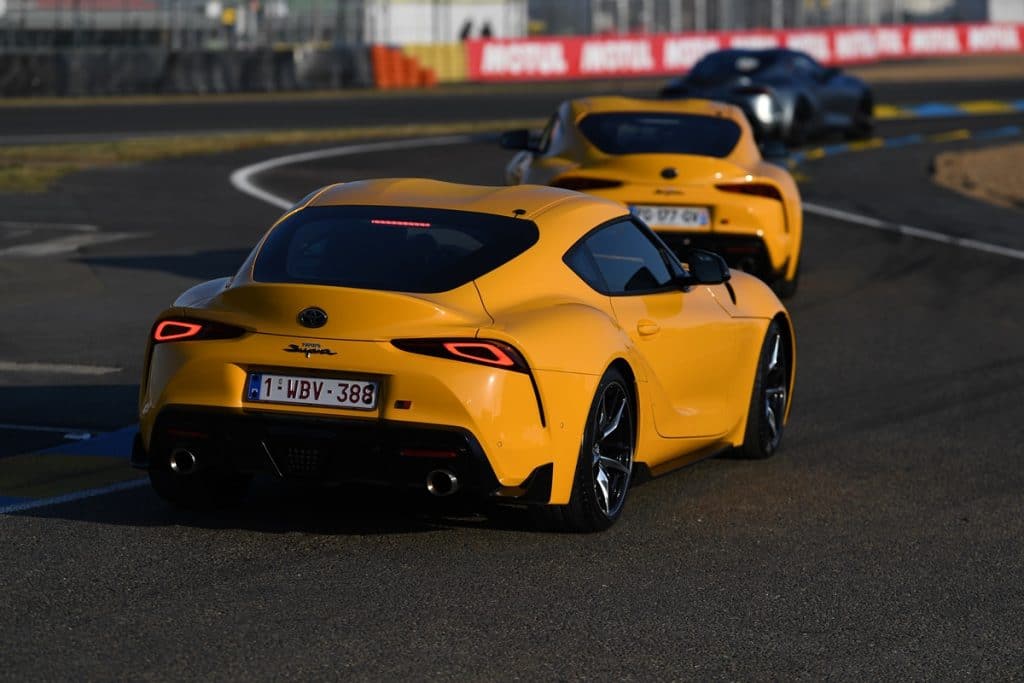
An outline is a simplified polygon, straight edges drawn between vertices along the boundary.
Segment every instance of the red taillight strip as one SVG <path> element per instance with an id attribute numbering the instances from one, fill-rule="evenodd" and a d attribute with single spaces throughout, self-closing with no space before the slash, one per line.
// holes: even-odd
<path id="1" fill-rule="evenodd" d="M 153 334 L 153 341 L 157 342 L 161 342 L 181 340 L 192 338 L 198 335 L 202 330 L 202 325 L 198 323 L 172 320 L 166 320 L 158 323 L 155 328 Z"/>
<path id="2" fill-rule="evenodd" d="M 452 355 L 476 362 L 503 367 L 513 367 L 517 364 L 504 349 L 494 343 L 484 342 L 446 342 L 442 345 Z M 472 352 L 475 350 L 492 354 L 493 358 L 485 357 Z"/>

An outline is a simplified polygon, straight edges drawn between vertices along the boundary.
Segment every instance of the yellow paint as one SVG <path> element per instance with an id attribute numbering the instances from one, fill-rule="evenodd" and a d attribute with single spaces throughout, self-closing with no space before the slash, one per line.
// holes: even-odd
<path id="1" fill-rule="evenodd" d="M 874 107 L 874 115 L 877 120 L 885 120 L 909 118 L 914 118 L 913 112 L 903 107 L 893 105 L 879 104 Z"/>
<path id="2" fill-rule="evenodd" d="M 593 290 L 562 262 L 564 254 L 594 227 L 629 214 L 621 203 L 560 189 L 537 186 L 491 188 L 417 179 L 389 179 L 332 185 L 313 195 L 306 206 L 361 205 L 442 208 L 509 216 L 516 210 L 539 227 L 539 242 L 507 264 L 449 292 L 415 295 L 324 286 L 258 283 L 252 279 L 252 256 L 226 289 L 196 287 L 160 318 L 183 316 L 224 322 L 256 331 L 237 339 L 163 343 L 149 348 L 140 401 L 140 426 L 145 446 L 152 447 L 155 420 L 168 405 L 204 407 L 238 415 L 255 409 L 242 398 L 248 370 L 271 367 L 286 372 L 381 376 L 385 391 L 374 413 L 321 407 L 258 405 L 261 411 L 309 416 L 428 424 L 466 429 L 476 436 L 502 487 L 514 490 L 540 465 L 554 463 L 551 504 L 568 503 L 590 404 L 601 376 L 613 362 L 627 363 L 637 378 L 638 460 L 651 466 L 713 447 L 726 447 L 742 442 L 759 349 L 770 319 L 787 313 L 769 289 L 750 275 L 734 273 L 732 283 L 740 304 L 733 304 L 724 285 L 633 297 L 607 297 Z M 547 419 L 542 426 L 533 387 L 527 374 L 398 350 L 389 340 L 404 337 L 475 337 L 504 341 L 520 350 L 532 370 Z M 332 312 L 343 311 L 315 331 L 298 326 L 295 313 L 313 302 Z M 337 354 L 306 357 L 281 351 L 288 343 L 318 342 Z M 634 317 L 659 323 L 664 339 L 656 343 L 637 338 Z M 680 376 L 679 344 L 685 344 L 686 367 L 700 374 L 700 389 Z M 412 401 L 411 410 L 394 408 L 398 399 Z"/>
<path id="3" fill-rule="evenodd" d="M 26 454 L 0 459 L 0 496 L 43 498 L 58 496 L 89 488 L 99 487 L 139 478 L 144 475 L 130 469 L 125 458 L 94 456 L 65 456 L 53 454 Z"/>
<path id="4" fill-rule="evenodd" d="M 850 142 L 848 147 L 852 151 L 863 151 L 885 147 L 885 139 L 878 137 L 873 137 L 868 139 L 858 141 Z"/>
<path id="5" fill-rule="evenodd" d="M 797 185 L 787 170 L 762 160 L 748 121 L 740 109 L 727 104 L 697 99 L 665 100 L 644 100 L 615 96 L 598 96 L 565 101 L 551 119 L 548 147 L 540 153 L 520 152 L 506 165 L 506 182 L 552 184 L 583 180 L 600 180 L 621 183 L 615 187 L 584 190 L 591 194 L 630 204 L 694 206 L 711 207 L 712 223 L 704 229 L 652 228 L 660 232 L 710 232 L 757 237 L 762 236 L 772 268 L 788 279 L 796 278 L 802 246 L 802 205 Z M 592 145 L 579 130 L 578 123 L 590 114 L 609 112 L 683 113 L 691 115 L 731 119 L 741 128 L 741 135 L 736 147 L 725 158 L 663 154 L 609 155 Z M 745 184 L 766 186 L 778 193 L 782 200 L 752 194 L 722 191 L 719 186 Z M 659 173 L 666 167 L 677 168 L 678 176 L 670 180 L 663 179 Z"/>
<path id="6" fill-rule="evenodd" d="M 966 129 L 958 129 L 951 131 L 945 132 L 928 136 L 927 138 L 928 142 L 939 143 L 957 141 L 969 139 L 972 134 L 970 130 Z"/>
<path id="7" fill-rule="evenodd" d="M 438 44 L 408 44 L 402 45 L 402 50 L 406 55 L 416 58 L 422 66 L 433 70 L 439 83 L 456 83 L 468 80 L 468 59 L 465 45 L 461 43 L 442 43 Z"/>
<path id="8" fill-rule="evenodd" d="M 960 103 L 958 107 L 968 114 L 976 115 L 995 114 L 1016 113 L 1016 111 L 1009 103 L 992 100 L 980 100 Z"/>

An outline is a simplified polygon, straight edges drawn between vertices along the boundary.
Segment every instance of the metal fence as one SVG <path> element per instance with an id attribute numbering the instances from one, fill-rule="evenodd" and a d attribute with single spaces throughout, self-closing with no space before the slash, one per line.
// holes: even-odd
<path id="1" fill-rule="evenodd" d="M 264 48 L 283 43 L 441 42 L 485 35 L 516 37 L 532 34 L 571 35 L 636 32 L 670 32 L 913 22 L 935 20 L 971 21 L 986 20 L 987 6 L 995 0 L 0 0 L 0 52 L 12 48 L 131 45 L 157 45 L 171 49 L 194 47 Z M 522 17 L 522 21 L 468 21 L 474 13 L 493 16 L 496 5 L 516 10 L 508 16 Z M 414 16 L 423 29 L 419 34 L 390 29 Z"/>

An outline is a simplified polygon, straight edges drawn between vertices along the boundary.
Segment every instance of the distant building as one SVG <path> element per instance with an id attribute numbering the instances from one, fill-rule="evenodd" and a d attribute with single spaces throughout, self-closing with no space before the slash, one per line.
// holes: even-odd
<path id="1" fill-rule="evenodd" d="M 364 0 L 365 42 L 396 43 L 443 43 L 483 37 L 504 38 L 525 36 L 527 32 L 527 0 Z"/>

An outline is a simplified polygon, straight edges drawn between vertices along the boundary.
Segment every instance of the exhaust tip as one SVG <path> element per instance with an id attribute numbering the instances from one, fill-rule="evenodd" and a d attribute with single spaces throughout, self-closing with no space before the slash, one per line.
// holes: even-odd
<path id="1" fill-rule="evenodd" d="M 190 474 L 195 471 L 197 462 L 195 454 L 191 451 L 185 448 L 176 448 L 170 453 L 169 462 L 170 468 L 175 474 L 182 475 Z"/>
<path id="2" fill-rule="evenodd" d="M 433 470 L 426 476 L 426 487 L 428 492 L 433 495 L 439 497 L 450 496 L 458 491 L 460 487 L 459 481 L 455 474 L 447 470 Z"/>

